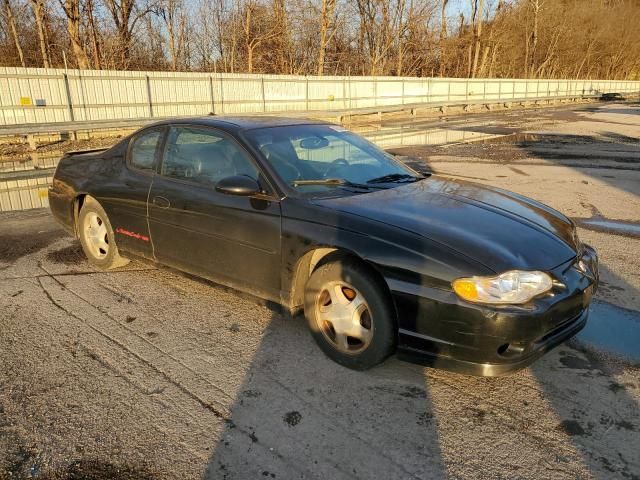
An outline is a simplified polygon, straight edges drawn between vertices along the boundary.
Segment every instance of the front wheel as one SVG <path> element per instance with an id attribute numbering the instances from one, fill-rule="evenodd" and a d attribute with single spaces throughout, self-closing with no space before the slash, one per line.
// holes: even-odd
<path id="1" fill-rule="evenodd" d="M 87 197 L 81 209 L 78 221 L 78 228 L 80 240 L 84 253 L 91 264 L 102 269 L 108 269 L 120 267 L 126 265 L 130 261 L 120 256 L 116 245 L 113 231 L 106 213 L 100 204 L 93 198 Z"/>
<path id="2" fill-rule="evenodd" d="M 313 272 L 307 283 L 305 294 L 305 315 L 314 338 L 326 355 L 341 365 L 358 370 L 366 370 L 382 362 L 395 350 L 397 329 L 392 307 L 386 291 L 380 281 L 363 265 L 350 259 L 326 263 Z"/>

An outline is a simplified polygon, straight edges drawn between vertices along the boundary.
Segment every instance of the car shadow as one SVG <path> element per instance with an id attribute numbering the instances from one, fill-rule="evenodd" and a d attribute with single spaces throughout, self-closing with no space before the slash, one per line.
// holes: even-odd
<path id="1" fill-rule="evenodd" d="M 403 363 L 392 358 L 383 365 L 366 372 L 348 370 L 325 357 L 315 344 L 307 328 L 304 318 L 274 311 L 270 324 L 247 369 L 247 373 L 231 411 L 225 430 L 214 447 L 203 479 L 284 478 L 443 478 L 445 474 L 430 396 L 419 369 L 405 370 Z"/>

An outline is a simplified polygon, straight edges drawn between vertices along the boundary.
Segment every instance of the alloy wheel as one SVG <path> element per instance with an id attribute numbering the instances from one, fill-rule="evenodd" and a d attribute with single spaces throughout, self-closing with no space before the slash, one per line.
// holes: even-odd
<path id="1" fill-rule="evenodd" d="M 358 354 L 365 350 L 371 342 L 373 337 L 374 327 L 369 307 L 362 294 L 352 286 L 344 282 L 330 282 L 323 287 L 316 298 L 316 320 L 319 329 L 332 346 L 343 353 L 352 354 Z"/>

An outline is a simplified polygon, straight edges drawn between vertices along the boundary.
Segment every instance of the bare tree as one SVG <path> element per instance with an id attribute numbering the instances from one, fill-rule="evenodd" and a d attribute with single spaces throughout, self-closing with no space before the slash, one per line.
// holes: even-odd
<path id="1" fill-rule="evenodd" d="M 534 76 L 534 70 L 535 66 L 538 43 L 538 23 L 540 12 L 541 7 L 543 2 L 540 2 L 540 0 L 529 0 L 533 16 L 533 24 L 530 41 L 531 45 L 528 49 L 529 55 L 530 64 L 528 66 L 528 70 L 526 73 L 528 77 Z"/>
<path id="2" fill-rule="evenodd" d="M 474 24 L 474 34 L 473 51 L 474 49 L 473 61 L 470 72 L 470 77 L 475 78 L 476 76 L 481 46 L 482 26 L 482 21 L 484 0 L 472 0 L 472 4 Z"/>
<path id="3" fill-rule="evenodd" d="M 407 7 L 406 0 L 356 0 L 360 21 L 361 37 L 368 54 L 369 70 L 368 75 L 380 75 L 384 70 L 391 50 L 397 46 L 397 40 L 406 34 L 407 24 L 406 19 Z"/>
<path id="4" fill-rule="evenodd" d="M 186 33 L 186 18 L 181 0 L 166 0 L 164 4 L 160 9 L 160 15 L 163 20 L 167 30 L 169 50 L 172 71 L 176 71 L 178 67 L 178 62 L 183 52 Z"/>
<path id="5" fill-rule="evenodd" d="M 256 0 L 248 0 L 244 5 L 244 12 L 242 26 L 244 36 L 244 40 L 247 68 L 247 73 L 253 73 L 254 69 L 254 60 L 256 50 L 264 43 L 278 36 L 280 32 L 276 25 L 266 17 L 264 5 L 259 4 Z"/>
<path id="6" fill-rule="evenodd" d="M 89 69 L 89 60 L 83 44 L 80 32 L 82 20 L 80 13 L 80 0 L 59 0 L 67 19 L 67 30 L 78 68 L 83 69 Z"/>
<path id="7" fill-rule="evenodd" d="M 100 70 L 102 67 L 102 62 L 101 57 L 99 35 L 94 14 L 94 0 L 86 0 L 85 9 L 86 12 L 91 39 L 93 62 L 93 68 Z"/>
<path id="8" fill-rule="evenodd" d="M 35 19 L 39 42 L 40 51 L 44 68 L 50 68 L 49 49 L 45 19 L 45 4 L 44 0 L 29 0 Z"/>
<path id="9" fill-rule="evenodd" d="M 130 59 L 130 51 L 132 38 L 137 24 L 139 21 L 154 10 L 155 4 L 149 3 L 142 7 L 139 7 L 136 0 L 103 0 L 110 13 L 116 29 L 118 37 L 121 61 L 121 67 L 126 68 Z"/>
<path id="10" fill-rule="evenodd" d="M 300 74 L 429 75 L 472 77 L 603 78 L 640 79 L 640 41 L 636 31 L 640 21 L 640 3 L 636 0 L 471 0 L 470 14 L 452 11 L 454 2 L 441 0 L 0 0 L 0 65 L 28 65 L 61 66 L 60 51 L 70 46 L 73 65 L 82 68 L 110 68 L 282 73 Z"/>
<path id="11" fill-rule="evenodd" d="M 320 21 L 319 44 L 317 62 L 317 74 L 321 76 L 324 75 L 326 50 L 328 45 L 336 31 L 335 28 L 335 14 L 336 0 L 322 0 L 322 5 Z"/>
<path id="12" fill-rule="evenodd" d="M 446 60 L 446 49 L 447 27 L 447 22 L 446 11 L 447 5 L 449 0 L 441 0 L 441 12 L 440 39 L 440 63 L 439 74 L 442 78 L 444 75 Z"/>
<path id="13" fill-rule="evenodd" d="M 25 60 L 23 50 L 20 43 L 20 38 L 19 38 L 13 13 L 13 10 L 9 0 L 4 0 L 5 12 L 6 17 L 8 26 L 10 30 L 17 53 L 22 67 L 26 67 Z"/>

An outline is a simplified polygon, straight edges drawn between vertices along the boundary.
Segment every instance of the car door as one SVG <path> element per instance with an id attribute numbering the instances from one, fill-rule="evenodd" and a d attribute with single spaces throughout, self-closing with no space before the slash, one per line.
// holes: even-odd
<path id="1" fill-rule="evenodd" d="M 257 180 L 261 179 L 260 170 L 248 152 L 231 136 L 217 129 L 194 126 L 173 126 L 169 130 L 159 170 L 153 181 L 149 197 L 149 224 L 156 257 L 160 262 L 231 286 L 277 300 L 280 289 L 280 231 L 281 217 L 279 200 L 267 194 L 249 197 L 224 194 L 215 190 L 216 183 L 223 178 L 235 175 L 247 175 Z"/>
<path id="2" fill-rule="evenodd" d="M 153 260 L 153 248 L 151 243 L 147 217 L 147 204 L 148 196 L 155 172 L 166 128 L 162 127 L 152 127 L 139 132 L 130 139 L 126 153 L 125 166 L 109 188 L 111 194 L 106 198 L 101 200 L 111 222 L 118 247 L 124 251 L 131 252 Z"/>

